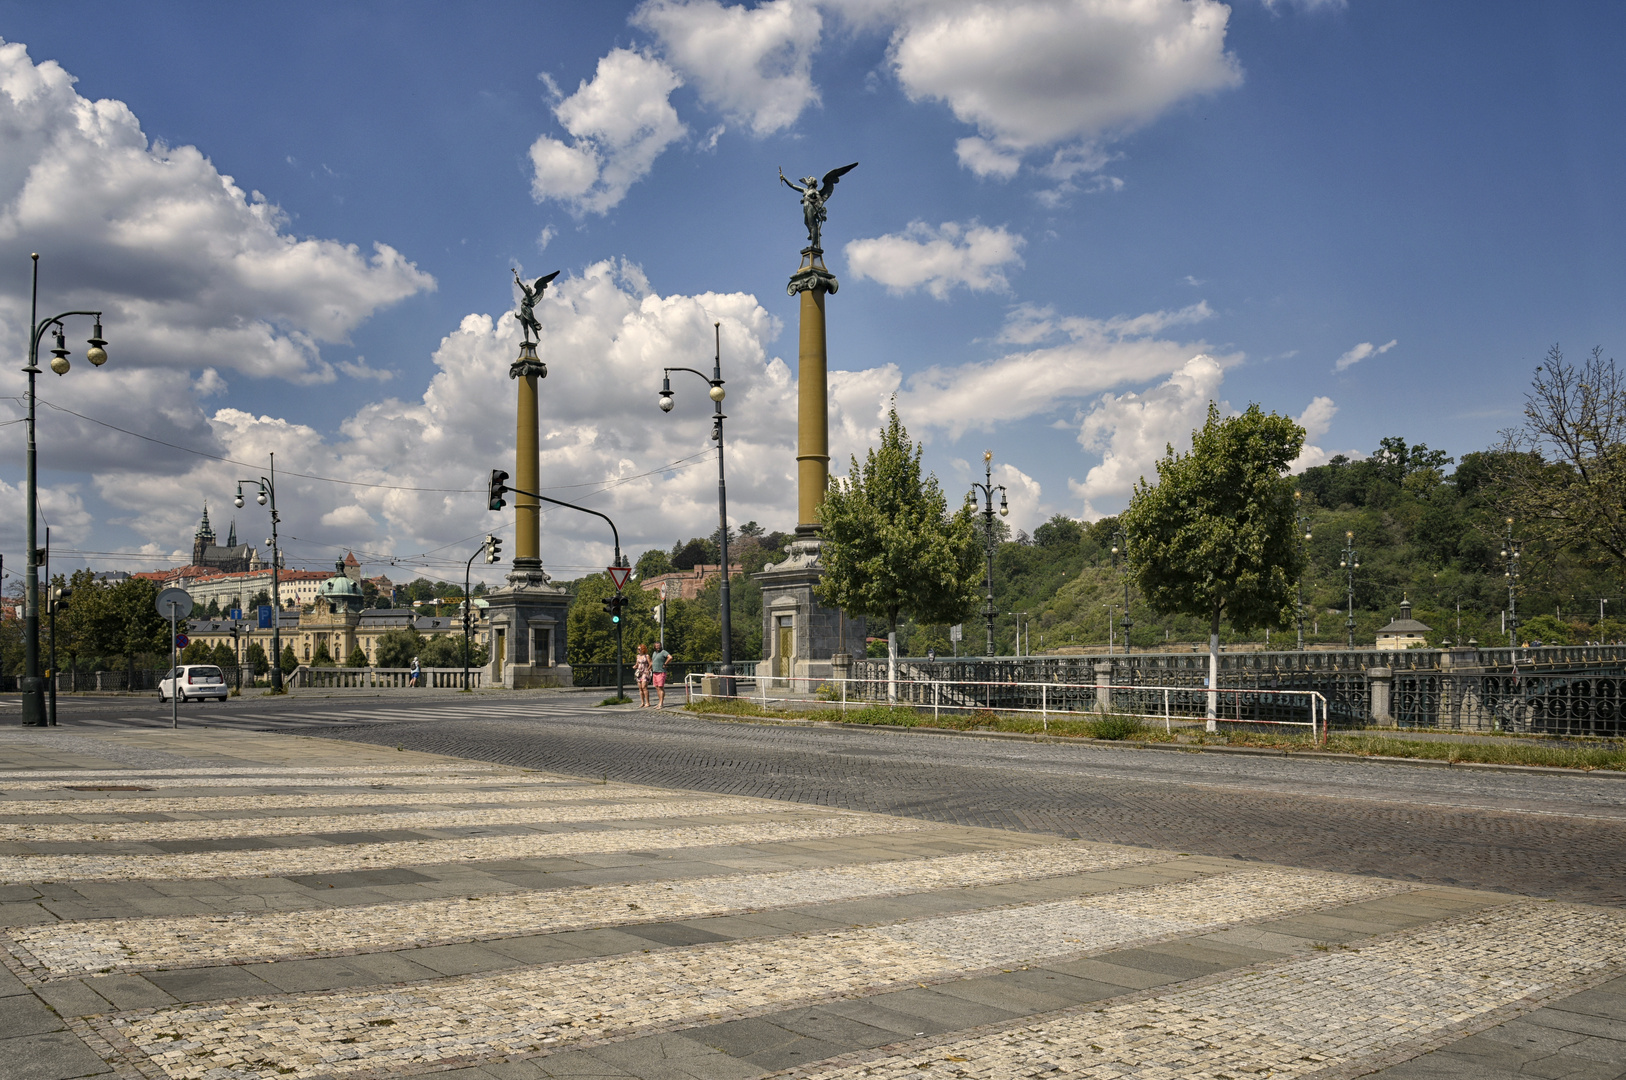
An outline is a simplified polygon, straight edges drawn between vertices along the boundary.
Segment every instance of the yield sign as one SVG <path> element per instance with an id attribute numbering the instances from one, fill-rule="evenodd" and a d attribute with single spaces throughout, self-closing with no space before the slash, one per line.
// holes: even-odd
<path id="1" fill-rule="evenodd" d="M 632 574 L 632 567 L 607 567 L 607 572 L 618 591 L 622 590 Z"/>

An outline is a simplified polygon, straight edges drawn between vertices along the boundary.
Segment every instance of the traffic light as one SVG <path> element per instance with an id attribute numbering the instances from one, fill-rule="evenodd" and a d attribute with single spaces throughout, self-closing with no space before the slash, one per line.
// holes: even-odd
<path id="1" fill-rule="evenodd" d="M 605 598 L 602 602 L 604 612 L 609 615 L 612 625 L 621 623 L 621 615 L 625 600 L 624 596 L 618 592 L 609 597 Z"/>
<path id="2" fill-rule="evenodd" d="M 495 563 L 500 561 L 502 539 L 494 534 L 488 534 L 485 539 L 486 563 Z"/>
<path id="3" fill-rule="evenodd" d="M 488 509 L 495 511 L 502 510 L 506 504 L 504 494 L 509 490 L 506 484 L 509 474 L 505 471 L 498 469 L 492 469 L 490 475 L 488 490 Z"/>

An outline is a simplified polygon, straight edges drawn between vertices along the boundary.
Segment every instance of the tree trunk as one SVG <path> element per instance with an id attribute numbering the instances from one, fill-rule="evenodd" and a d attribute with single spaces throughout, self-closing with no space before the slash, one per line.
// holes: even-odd
<path id="1" fill-rule="evenodd" d="M 1218 690 L 1218 644 L 1220 613 L 1217 607 L 1213 612 L 1209 644 L 1209 665 L 1206 731 L 1217 732 Z"/>

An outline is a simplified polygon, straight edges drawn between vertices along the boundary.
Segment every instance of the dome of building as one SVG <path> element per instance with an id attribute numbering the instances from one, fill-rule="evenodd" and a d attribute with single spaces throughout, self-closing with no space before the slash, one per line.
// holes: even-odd
<path id="1" fill-rule="evenodd" d="M 316 590 L 316 598 L 327 600 L 334 610 L 360 611 L 366 605 L 360 584 L 347 575 L 341 562 L 335 576 L 323 581 Z"/>

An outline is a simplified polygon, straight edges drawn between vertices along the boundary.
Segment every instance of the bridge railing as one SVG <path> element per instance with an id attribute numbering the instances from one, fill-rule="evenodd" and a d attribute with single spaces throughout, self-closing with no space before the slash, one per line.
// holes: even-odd
<path id="1" fill-rule="evenodd" d="M 301 666 L 288 677 L 288 683 L 292 688 L 331 689 L 411 689 L 411 670 L 407 668 L 314 668 Z M 463 687 L 464 668 L 420 668 L 419 688 L 442 688 L 459 689 Z M 468 671 L 469 687 L 476 690 L 483 686 L 483 670 L 472 666 Z"/>

